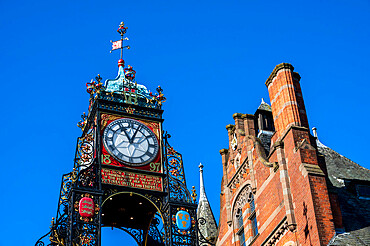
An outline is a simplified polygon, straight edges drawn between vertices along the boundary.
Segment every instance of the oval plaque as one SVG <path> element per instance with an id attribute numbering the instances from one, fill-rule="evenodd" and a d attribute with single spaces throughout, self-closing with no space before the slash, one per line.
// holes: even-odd
<path id="1" fill-rule="evenodd" d="M 95 209 L 95 205 L 93 199 L 92 199 L 88 197 L 82 197 L 79 203 L 79 213 L 82 217 L 86 218 L 90 218 L 94 216 Z"/>
<path id="2" fill-rule="evenodd" d="M 191 226 L 191 218 L 189 213 L 185 211 L 178 211 L 176 215 L 176 223 L 177 227 L 181 230 L 189 230 Z"/>

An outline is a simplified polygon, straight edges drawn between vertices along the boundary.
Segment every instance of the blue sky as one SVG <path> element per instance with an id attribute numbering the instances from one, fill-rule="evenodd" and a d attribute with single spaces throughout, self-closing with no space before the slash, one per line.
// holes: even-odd
<path id="1" fill-rule="evenodd" d="M 317 127 L 321 142 L 369 169 L 366 150 L 369 137 L 368 123 L 370 119 L 368 106 L 369 86 L 370 28 L 370 1 L 135 1 L 4 1 L 0 2 L 0 63 L 2 84 L 0 133 L 2 137 L 0 147 L 3 160 L 0 182 L 2 189 L 0 196 L 2 216 L 0 245 L 31 245 L 48 230 L 51 219 L 56 212 L 61 175 L 72 170 L 76 139 L 82 133 L 76 124 L 89 104 L 85 84 L 99 73 L 104 79 L 116 78 L 119 52 L 109 53 L 111 40 L 119 39 L 116 29 L 121 21 L 125 21 L 131 49 L 124 54 L 124 60 L 135 68 L 137 81 L 152 90 L 161 85 L 168 100 L 164 103 L 164 128 L 172 135 L 171 144 L 183 154 L 188 186 L 195 185 L 199 191 L 198 165 L 201 161 L 204 166 L 206 189 L 217 220 L 219 215 L 219 197 L 222 171 L 220 149 L 228 147 L 226 125 L 233 123 L 232 113 L 254 113 L 262 98 L 269 102 L 267 89 L 264 84 L 274 67 L 281 62 L 291 63 L 302 77 L 301 84 L 310 126 Z"/>

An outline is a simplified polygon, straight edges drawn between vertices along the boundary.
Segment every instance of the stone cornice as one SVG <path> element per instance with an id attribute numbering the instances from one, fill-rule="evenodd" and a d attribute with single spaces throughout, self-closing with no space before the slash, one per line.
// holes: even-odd
<path id="1" fill-rule="evenodd" d="M 233 116 L 234 120 L 238 118 L 240 118 L 238 119 L 242 118 L 243 114 L 241 113 L 234 113 Z"/>
<path id="2" fill-rule="evenodd" d="M 269 85 L 273 80 L 276 76 L 279 70 L 284 69 L 288 69 L 292 71 L 293 73 L 294 68 L 291 64 L 287 63 L 280 63 L 282 64 L 278 64 L 274 69 L 268 78 L 265 83 L 265 84 L 268 88 Z"/>
<path id="3" fill-rule="evenodd" d="M 240 117 L 243 119 L 247 118 L 252 119 L 254 119 L 255 116 L 251 114 L 244 114 Z"/>
<path id="4" fill-rule="evenodd" d="M 227 131 L 234 131 L 235 127 L 235 125 L 229 124 L 226 126 Z"/>
<path id="5" fill-rule="evenodd" d="M 226 155 L 228 153 L 228 149 L 222 149 L 219 151 L 221 155 Z"/>
<path id="6" fill-rule="evenodd" d="M 299 169 L 302 173 L 305 178 L 306 174 L 304 171 L 308 172 L 306 173 L 308 174 L 318 176 L 325 176 L 324 172 L 322 170 L 318 165 L 314 164 L 302 163 Z"/>

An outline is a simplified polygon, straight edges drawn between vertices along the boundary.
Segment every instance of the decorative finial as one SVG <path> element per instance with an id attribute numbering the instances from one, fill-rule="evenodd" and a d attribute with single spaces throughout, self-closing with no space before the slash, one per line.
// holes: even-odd
<path id="1" fill-rule="evenodd" d="M 156 104 L 160 109 L 162 105 L 166 100 L 166 97 L 164 97 L 163 90 L 159 85 L 156 89 L 156 90 L 158 93 L 159 94 L 155 93 L 154 96 L 152 92 L 149 93 L 149 95 L 151 98 L 152 99 L 147 99 L 147 102 L 152 104 Z"/>
<path id="2" fill-rule="evenodd" d="M 191 195 L 193 199 L 194 204 L 196 202 L 196 198 L 197 196 L 195 186 L 192 186 L 192 195 Z"/>
<path id="3" fill-rule="evenodd" d="M 94 94 L 99 94 L 102 90 L 106 90 L 105 89 L 102 82 L 102 78 L 99 74 L 94 78 L 98 81 L 96 83 L 93 79 L 89 82 L 91 83 L 86 83 L 87 91 L 90 95 L 90 99 L 91 101 L 94 97 Z M 96 98 L 96 95 L 95 96 Z"/>
<path id="4" fill-rule="evenodd" d="M 118 67 L 122 66 L 123 68 L 125 64 L 125 63 L 123 59 L 119 59 L 118 62 Z"/>
<path id="5" fill-rule="evenodd" d="M 50 224 L 50 229 L 54 229 L 53 228 L 55 224 L 55 219 L 56 218 L 52 217 L 51 226 Z"/>
<path id="6" fill-rule="evenodd" d="M 312 129 L 314 137 L 317 138 L 317 129 L 318 128 L 314 127 Z"/>
<path id="7" fill-rule="evenodd" d="M 82 132 L 83 131 L 87 123 L 87 116 L 85 112 L 84 111 L 82 116 L 81 114 L 81 119 L 77 124 L 78 127 L 81 128 Z"/>
<path id="8" fill-rule="evenodd" d="M 102 78 L 99 73 L 95 78 L 97 81 L 99 85 L 101 82 Z"/>
<path id="9" fill-rule="evenodd" d="M 203 176 L 203 166 L 201 162 L 199 166 L 200 178 L 200 185 L 199 198 L 199 202 L 202 201 L 207 200 L 206 194 L 205 191 Z"/>
<path id="10" fill-rule="evenodd" d="M 198 166 L 201 173 L 203 170 L 203 166 L 200 162 L 200 165 Z"/>
<path id="11" fill-rule="evenodd" d="M 164 97 L 163 90 L 161 87 L 162 86 L 158 86 L 156 89 L 157 93 L 158 91 L 158 96 L 157 94 L 156 99 L 159 105 L 161 106 L 163 102 L 167 101 L 166 100 L 166 97 Z"/>
<path id="12" fill-rule="evenodd" d="M 129 65 L 127 66 L 129 67 L 124 69 L 125 78 L 126 78 L 131 81 L 134 81 L 136 73 L 136 72 L 131 65 Z"/>
<path id="13" fill-rule="evenodd" d="M 318 137 L 317 130 L 317 128 L 315 127 L 312 128 L 313 134 L 313 135 L 316 139 L 316 143 L 318 147 L 324 148 L 328 148 L 328 147 L 321 143 Z"/>
<path id="14" fill-rule="evenodd" d="M 128 27 L 125 27 L 124 24 L 123 20 L 120 24 L 118 29 L 117 32 L 121 34 L 122 37 L 127 31 Z"/>
<path id="15" fill-rule="evenodd" d="M 263 98 L 261 98 L 261 104 L 265 104 L 265 102 Z"/>
<path id="16" fill-rule="evenodd" d="M 110 54 L 113 50 L 120 49 L 121 49 L 121 58 L 119 59 L 122 59 L 123 55 L 123 49 L 130 49 L 130 47 L 129 45 L 123 46 L 123 40 L 130 40 L 127 37 L 123 38 L 124 34 L 128 31 L 126 30 L 129 28 L 124 26 L 124 22 L 121 22 L 117 31 L 121 36 L 121 40 L 115 41 L 111 41 L 112 43 L 112 51 L 111 49 Z M 120 64 L 119 65 L 120 67 Z"/>

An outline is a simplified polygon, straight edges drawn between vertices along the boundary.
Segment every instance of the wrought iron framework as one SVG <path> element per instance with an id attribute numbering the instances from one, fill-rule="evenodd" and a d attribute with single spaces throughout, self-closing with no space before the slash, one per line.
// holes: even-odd
<path id="1" fill-rule="evenodd" d="M 100 75 L 86 84 L 88 93 L 90 94 L 88 114 L 83 113 L 81 121 L 77 124 L 83 131 L 82 135 L 77 140 L 73 171 L 63 175 L 56 217 L 52 221 L 49 232 L 40 238 L 35 245 L 40 246 L 46 245 L 51 246 L 101 246 L 102 210 L 105 202 L 109 197 L 126 192 L 139 192 L 141 196 L 148 200 L 157 210 L 156 216 L 153 217 L 147 229 L 128 228 L 120 226 L 115 226 L 126 232 L 134 238 L 139 246 L 150 245 L 164 245 L 169 246 L 198 245 L 198 233 L 199 225 L 206 223 L 204 218 L 197 219 L 196 208 L 197 209 L 195 188 L 191 195 L 187 188 L 182 157 L 169 143 L 170 136 L 166 131 L 161 137 L 162 145 L 163 174 L 158 175 L 163 179 L 163 192 L 155 192 L 148 190 L 140 190 L 127 187 L 106 185 L 102 183 L 102 168 L 103 162 L 101 158 L 102 152 L 101 131 L 104 127 L 101 123 L 102 113 L 106 113 L 151 120 L 162 122 L 162 105 L 166 100 L 163 93 L 163 89 L 159 86 L 153 95 L 145 86 L 137 84 L 135 80 L 136 71 L 130 65 L 125 69 L 122 54 L 124 48 L 130 49 L 128 45 L 123 46 L 123 41 L 128 39 L 123 37 L 127 29 L 122 21 L 117 31 L 121 36 L 121 40 L 112 42 L 112 50 L 121 49 L 121 58 L 118 62 L 119 70 L 117 78 L 112 80 L 106 80 L 104 86 Z M 191 226 L 189 230 L 181 230 L 177 227 L 175 216 L 180 211 L 186 211 L 191 216 Z M 89 216 L 81 217 L 80 202 L 86 198 Z M 200 243 L 204 242 L 212 245 L 200 233 Z M 161 224 L 162 230 L 157 229 Z"/>
<path id="2" fill-rule="evenodd" d="M 100 210 L 104 200 L 110 196 L 123 191 L 129 191 L 128 187 L 117 187 L 113 189 L 103 185 L 101 181 L 101 161 L 99 157 L 101 152 L 100 130 L 99 119 L 101 112 L 117 112 L 123 115 L 132 115 L 149 118 L 161 118 L 162 110 L 160 109 L 163 98 L 162 89 L 158 88 L 157 100 L 144 102 L 147 104 L 130 104 L 123 99 L 120 93 L 105 92 L 103 86 L 99 85 L 101 79 L 98 75 L 99 81 L 89 83 L 88 88 L 92 89 L 88 116 L 84 113 L 78 125 L 83 131 L 82 135 L 77 140 L 73 171 L 62 176 L 62 181 L 58 205 L 57 214 L 50 227 L 50 231 L 38 240 L 35 245 L 39 246 L 74 245 L 85 246 L 100 245 L 101 229 L 102 223 Z M 132 236 L 140 246 L 148 242 L 154 245 L 198 245 L 198 230 L 196 214 L 197 204 L 187 188 L 182 158 L 181 154 L 175 150 L 169 143 L 170 136 L 167 132 L 162 135 L 163 157 L 164 162 L 163 171 L 163 181 L 164 191 L 162 195 L 148 191 L 142 191 L 142 195 L 156 205 L 161 215 L 163 228 L 161 233 L 158 229 L 158 217 L 154 219 L 148 230 L 141 230 L 129 228 L 117 227 Z M 82 197 L 90 197 L 95 205 L 95 215 L 88 219 L 80 217 L 78 210 L 78 203 Z M 178 228 L 175 222 L 175 214 L 182 209 L 190 214 L 192 223 L 190 230 L 184 232 Z"/>
<path id="3" fill-rule="evenodd" d="M 201 246 L 212 246 L 216 245 L 216 238 L 212 240 L 206 238 L 202 233 L 200 229 L 200 227 L 204 227 L 207 226 L 207 220 L 205 218 L 201 217 L 199 217 L 198 219 L 197 217 L 197 221 L 198 239 L 198 245 Z"/>

